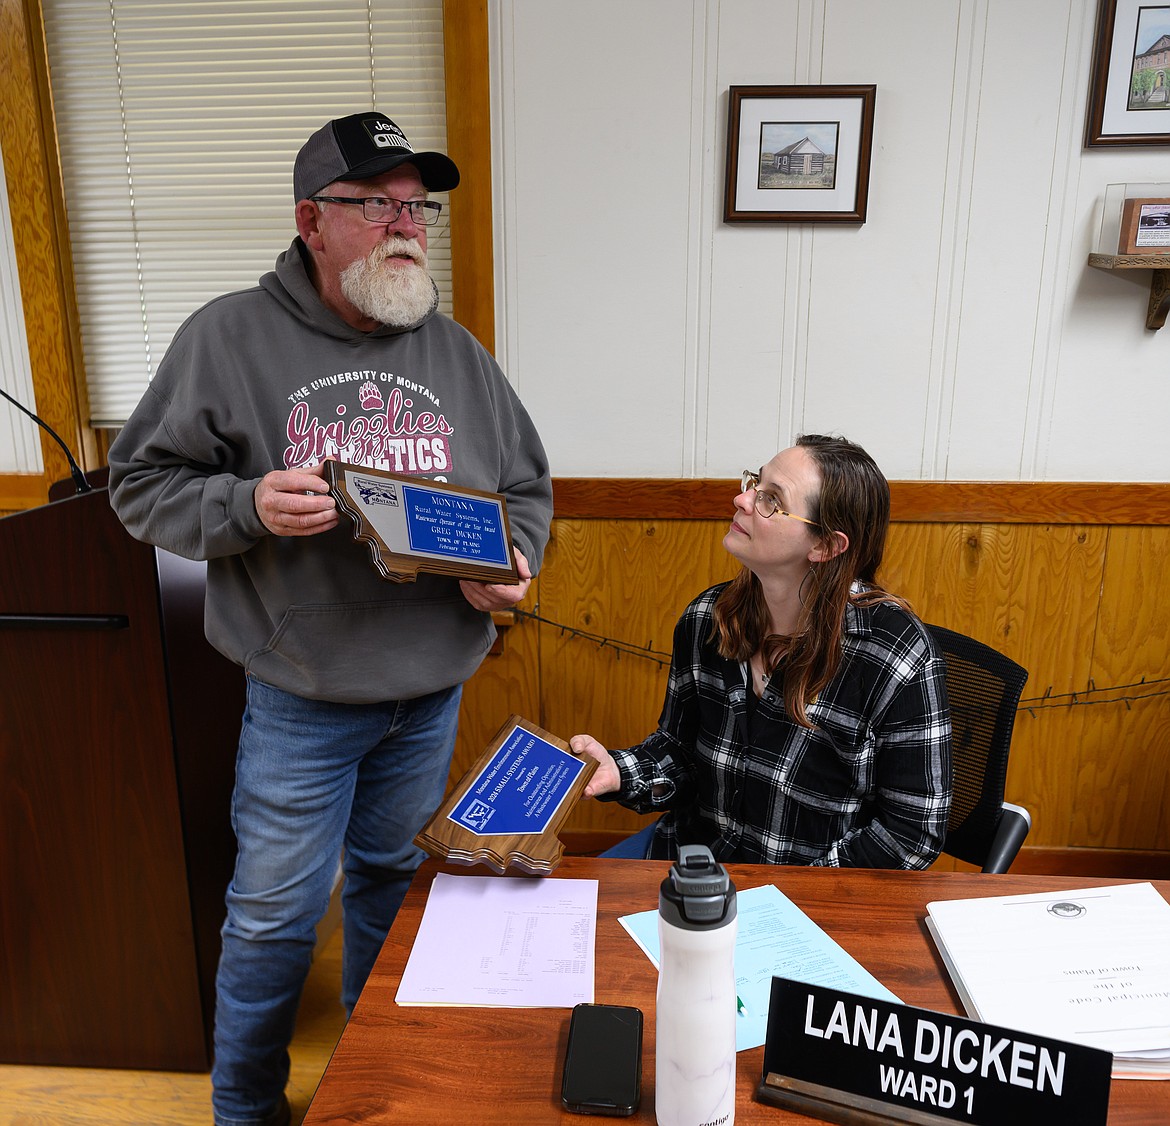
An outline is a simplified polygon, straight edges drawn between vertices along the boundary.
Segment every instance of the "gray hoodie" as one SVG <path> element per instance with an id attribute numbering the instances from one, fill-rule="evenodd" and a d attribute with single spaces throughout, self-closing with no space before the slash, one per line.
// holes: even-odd
<path id="1" fill-rule="evenodd" d="M 512 537 L 536 573 L 542 559 L 553 509 L 547 459 L 533 423 L 494 360 L 463 327 L 434 311 L 406 330 L 385 326 L 366 334 L 346 324 L 322 304 L 306 272 L 298 238 L 257 287 L 214 299 L 182 324 L 138 407 L 110 449 L 110 497 L 117 514 L 134 537 L 183 556 L 208 560 L 206 633 L 213 646 L 266 683 L 308 698 L 355 703 L 411 698 L 463 682 L 475 671 L 496 635 L 490 618 L 468 605 L 454 579 L 423 574 L 412 584 L 381 579 L 347 517 L 332 531 L 303 538 L 270 535 L 255 510 L 253 490 L 267 471 L 313 466 L 326 457 L 505 494 Z"/>

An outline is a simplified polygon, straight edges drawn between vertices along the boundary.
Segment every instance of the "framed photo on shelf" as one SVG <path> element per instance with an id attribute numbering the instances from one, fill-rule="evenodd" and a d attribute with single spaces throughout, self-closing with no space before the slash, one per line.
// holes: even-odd
<path id="1" fill-rule="evenodd" d="M 726 184 L 724 222 L 864 223 L 866 216 L 876 94 L 876 85 L 823 85 L 815 86 L 733 86 L 729 88 Z"/>
<path id="2" fill-rule="evenodd" d="M 1126 200 L 1123 208 L 1118 251 L 1119 255 L 1170 255 L 1170 199 L 1152 199 L 1132 198 Z"/>
<path id="3" fill-rule="evenodd" d="M 1085 142 L 1085 147 L 1155 145 L 1170 145 L 1170 3 L 1151 3 L 1147 0 L 1098 0 L 1098 7 Z"/>

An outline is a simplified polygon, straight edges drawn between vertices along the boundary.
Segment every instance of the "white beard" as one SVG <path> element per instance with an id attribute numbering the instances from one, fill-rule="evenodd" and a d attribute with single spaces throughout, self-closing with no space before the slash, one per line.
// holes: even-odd
<path id="1" fill-rule="evenodd" d="M 373 250 L 366 258 L 353 262 L 340 275 L 341 290 L 346 299 L 363 314 L 383 324 L 401 328 L 415 324 L 428 314 L 437 302 L 437 294 L 427 268 L 427 258 L 417 241 L 390 237 Z M 387 268 L 382 265 L 386 258 L 407 253 L 415 263 Z"/>

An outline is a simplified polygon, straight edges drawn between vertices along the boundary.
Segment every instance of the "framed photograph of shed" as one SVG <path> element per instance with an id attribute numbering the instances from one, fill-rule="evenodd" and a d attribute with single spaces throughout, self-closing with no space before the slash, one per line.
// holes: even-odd
<path id="1" fill-rule="evenodd" d="M 1152 3 L 1148 0 L 1098 0 L 1098 6 L 1085 141 L 1085 147 L 1109 146 L 1170 145 L 1170 3 Z"/>
<path id="2" fill-rule="evenodd" d="M 729 88 L 726 184 L 724 222 L 864 223 L 866 214 L 876 95 L 876 85 L 823 85 L 815 86 L 733 86 Z"/>

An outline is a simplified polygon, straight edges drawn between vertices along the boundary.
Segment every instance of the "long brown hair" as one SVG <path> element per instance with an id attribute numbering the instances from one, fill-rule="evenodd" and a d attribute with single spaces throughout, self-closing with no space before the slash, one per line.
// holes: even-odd
<path id="1" fill-rule="evenodd" d="M 746 568 L 721 592 L 715 604 L 712 636 L 722 657 L 747 662 L 758 650 L 762 655 L 765 674 L 771 676 L 783 660 L 785 709 L 794 722 L 811 729 L 806 708 L 839 669 L 846 604 L 869 605 L 884 601 L 906 604 L 880 586 L 876 575 L 882 561 L 889 522 L 890 498 L 888 482 L 870 455 L 862 447 L 844 438 L 812 434 L 798 436 L 794 445 L 805 448 L 818 466 L 821 478 L 820 494 L 810 499 L 810 516 L 820 527 L 820 539 L 827 549 L 834 543 L 834 532 L 843 532 L 849 541 L 846 549 L 813 565 L 802 587 L 802 629 L 792 636 L 768 634 L 769 615 L 760 580 Z M 860 582 L 862 590 L 851 595 L 853 583 Z"/>

